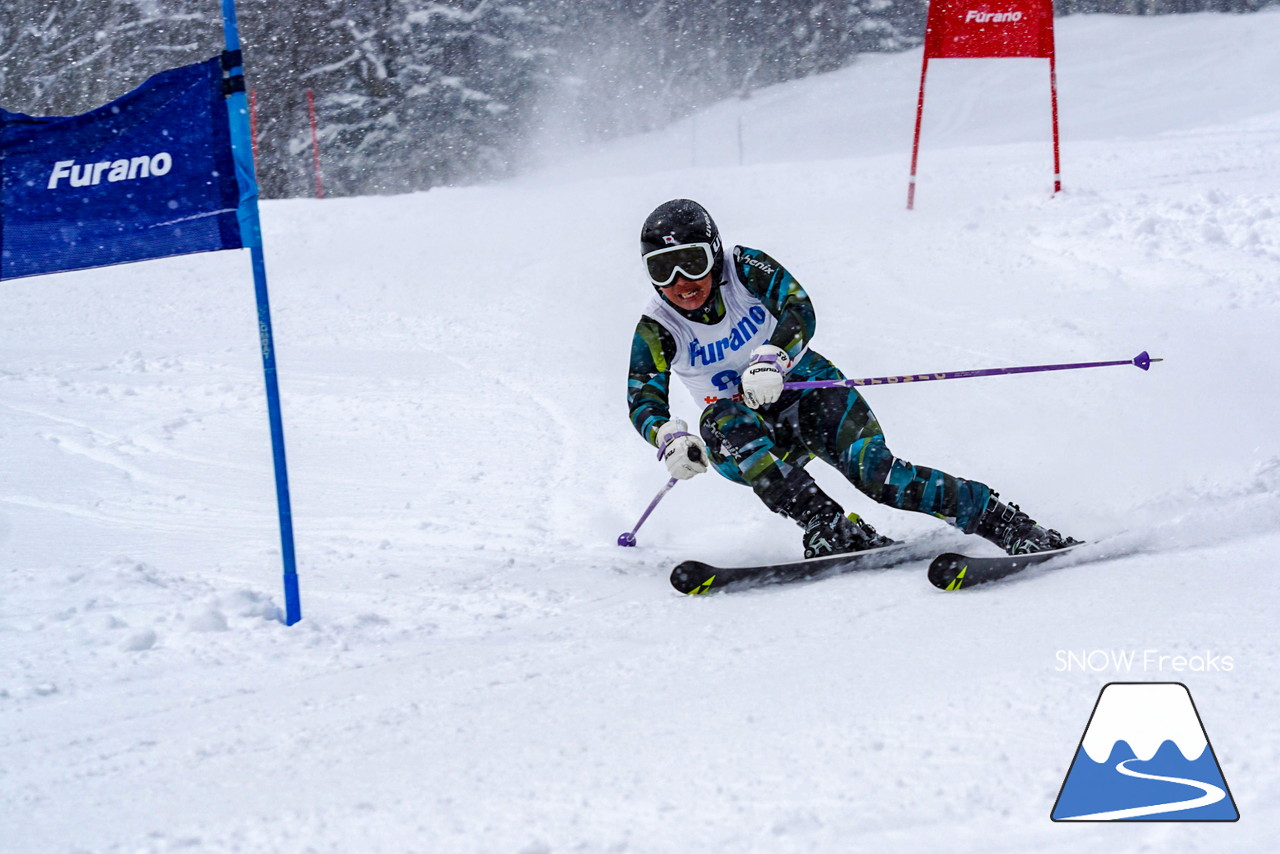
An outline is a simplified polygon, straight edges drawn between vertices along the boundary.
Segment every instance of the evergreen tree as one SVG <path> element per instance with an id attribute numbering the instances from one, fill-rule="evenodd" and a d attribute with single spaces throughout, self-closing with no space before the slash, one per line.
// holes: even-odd
<path id="1" fill-rule="evenodd" d="M 301 5 L 265 0 L 238 0 L 247 81 L 255 96 L 259 180 L 265 197 L 310 195 L 314 190 L 307 91 L 315 91 L 326 191 L 338 194 L 397 192 L 509 175 L 532 138 L 585 141 L 658 128 L 724 98 L 748 96 L 753 89 L 846 66 L 862 53 L 905 49 L 921 42 L 928 0 L 618 0 L 609 4 L 564 0 L 317 0 Z M 221 15 L 217 0 L 5 0 L 0 6 L 0 88 L 6 109 L 40 115 L 74 115 L 112 100 L 161 70 L 209 58 L 222 49 Z M 1253 11 L 1275 0 L 1058 0 L 1057 11 L 1150 14 L 1199 11 Z"/>

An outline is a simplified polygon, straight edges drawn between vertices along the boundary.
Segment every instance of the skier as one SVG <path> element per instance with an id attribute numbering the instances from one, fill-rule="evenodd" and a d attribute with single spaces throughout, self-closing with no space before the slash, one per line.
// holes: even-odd
<path id="1" fill-rule="evenodd" d="M 891 453 L 875 415 L 855 388 L 782 389 L 784 380 L 833 380 L 845 377 L 830 361 L 808 347 L 815 330 L 815 314 L 807 294 L 786 269 L 762 251 L 737 245 L 726 254 L 717 228 L 707 211 L 696 202 L 678 198 L 661 205 L 648 216 L 641 231 L 641 253 L 654 293 L 633 336 L 628 389 L 630 416 L 635 429 L 656 448 L 672 476 L 684 480 L 706 471 L 709 461 L 726 479 L 749 486 L 769 509 L 793 520 L 803 528 L 804 555 L 811 558 L 879 547 L 893 543 L 852 512 L 847 516 L 804 468 L 815 456 L 835 468 L 859 490 L 883 505 L 933 515 L 966 532 L 985 537 L 1011 555 L 1059 548 L 1077 542 L 1039 525 L 1015 505 L 1002 503 L 988 485 L 907 462 Z M 671 416 L 668 396 L 671 372 L 676 373 L 703 408 L 697 435 L 690 433 L 685 422 Z"/>

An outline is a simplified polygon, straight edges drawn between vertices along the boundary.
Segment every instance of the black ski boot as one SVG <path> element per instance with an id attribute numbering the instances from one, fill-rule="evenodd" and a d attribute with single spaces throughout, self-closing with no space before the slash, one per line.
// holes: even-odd
<path id="1" fill-rule="evenodd" d="M 837 507 L 835 512 L 822 513 L 812 516 L 805 525 L 803 541 L 805 558 L 815 558 L 860 551 L 892 545 L 895 541 L 878 533 L 855 513 L 844 516 Z"/>
<path id="2" fill-rule="evenodd" d="M 757 494 L 770 509 L 795 521 L 804 528 L 804 554 L 806 558 L 833 555 L 889 545 L 895 541 L 878 533 L 855 514 L 846 517 L 840 506 L 823 492 L 808 472 L 797 466 L 789 471 L 786 476 L 756 484 L 754 488 Z"/>
<path id="3" fill-rule="evenodd" d="M 1065 537 L 1055 530 L 1045 528 L 1034 521 L 1015 504 L 1004 504 L 998 500 L 998 495 L 993 491 L 983 512 L 969 532 L 979 535 L 997 545 L 1009 555 L 1019 555 L 1063 548 L 1080 542 L 1072 538 Z"/>

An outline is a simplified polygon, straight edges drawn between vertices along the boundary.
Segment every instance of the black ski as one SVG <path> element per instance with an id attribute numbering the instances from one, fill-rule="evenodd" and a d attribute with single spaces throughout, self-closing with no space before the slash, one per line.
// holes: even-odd
<path id="1" fill-rule="evenodd" d="M 935 587 L 948 591 L 966 588 L 999 580 L 1018 573 L 1027 568 L 1050 560 L 1075 549 L 1084 543 L 1075 543 L 1064 548 L 1021 555 L 986 557 L 976 557 L 955 553 L 943 553 L 934 558 L 928 570 L 928 578 Z"/>
<path id="2" fill-rule="evenodd" d="M 858 570 L 887 568 L 927 557 L 934 551 L 925 551 L 921 546 L 902 543 L 895 543 L 884 547 L 834 556 L 808 559 L 798 561 L 754 566 L 720 567 L 694 560 L 685 561 L 677 565 L 671 573 L 671 582 L 674 588 L 682 593 L 696 595 L 727 588 L 734 589 L 814 578 L 821 575 L 836 574 Z"/>

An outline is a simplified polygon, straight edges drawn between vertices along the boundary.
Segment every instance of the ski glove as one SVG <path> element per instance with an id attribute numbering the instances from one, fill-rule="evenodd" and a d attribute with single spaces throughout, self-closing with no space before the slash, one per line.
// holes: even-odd
<path id="1" fill-rule="evenodd" d="M 687 423 L 680 419 L 670 419 L 659 429 L 656 437 L 659 450 L 658 456 L 666 465 L 672 477 L 683 481 L 708 470 L 706 447 L 701 438 L 687 432 Z"/>
<path id="2" fill-rule="evenodd" d="M 777 401 L 783 389 L 784 374 L 791 368 L 791 359 L 784 349 L 766 343 L 752 351 L 750 361 L 741 381 L 743 399 L 747 406 L 754 409 L 771 404 Z"/>

